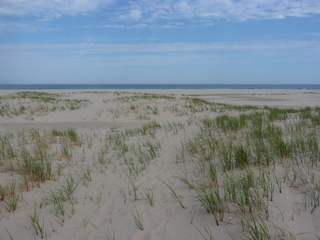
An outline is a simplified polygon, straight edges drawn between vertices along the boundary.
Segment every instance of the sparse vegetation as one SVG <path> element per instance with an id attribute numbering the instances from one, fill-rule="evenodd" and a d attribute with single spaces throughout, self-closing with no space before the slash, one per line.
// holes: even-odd
<path id="1" fill-rule="evenodd" d="M 132 211 L 132 215 L 135 223 L 138 228 L 143 231 L 144 230 L 143 219 L 141 214 L 137 209 L 134 214 Z"/>
<path id="2" fill-rule="evenodd" d="M 86 228 L 115 227 L 120 217 L 130 215 L 130 210 L 135 224 L 140 230 L 144 229 L 143 219 L 149 225 L 148 218 L 160 208 L 168 208 L 168 214 L 182 214 L 191 218 L 191 222 L 204 239 L 214 239 L 214 229 L 230 232 L 230 239 L 294 239 L 299 235 L 289 231 L 281 221 L 292 221 L 303 212 L 314 215 L 318 214 L 320 203 L 320 157 L 319 108 L 288 109 L 267 107 L 239 106 L 211 103 L 195 98 L 178 97 L 167 95 L 101 92 L 101 96 L 113 94 L 113 100 L 104 100 L 97 117 L 108 117 L 112 120 L 130 117 L 139 123 L 138 127 L 125 128 L 118 123 L 107 129 L 77 129 L 72 127 L 47 129 L 35 128 L 0 130 L 0 171 L 4 174 L 0 181 L 0 213 L 3 218 L 28 209 L 26 229 L 36 237 L 46 238 L 60 230 L 79 211 L 83 223 L 78 225 Z M 19 116 L 35 116 L 57 111 L 72 111 L 89 105 L 91 101 L 68 99 L 66 94 L 50 94 L 38 92 L 23 92 L 1 97 L 0 115 L 3 119 Z M 278 205 L 280 200 L 286 193 L 288 198 L 294 197 L 295 204 L 283 210 Z M 81 206 L 87 206 L 96 214 L 105 216 L 96 223 Z M 115 231 L 104 232 L 107 239 L 115 239 Z M 206 224 L 197 225 L 195 219 L 205 219 Z M 112 102 L 119 104 L 116 108 L 107 106 Z M 157 176 L 147 176 L 150 168 Z M 50 214 L 53 218 L 41 218 L 43 214 Z M 124 217 L 124 225 L 133 219 Z M 113 202 L 116 197 L 124 198 L 120 201 Z M 281 222 L 277 227 L 272 221 Z M 117 206 L 115 211 L 108 206 Z M 29 201 L 34 195 L 37 200 Z M 16 235 L 10 230 L 10 237 Z M 165 114 L 164 120 L 158 121 Z M 163 217 L 159 214 L 157 221 Z"/>
<path id="3" fill-rule="evenodd" d="M 23 92 L 19 92 L 12 94 L 0 97 L 0 116 L 7 117 L 11 118 L 15 116 L 20 116 L 45 115 L 51 112 L 59 111 L 72 110 L 70 111 L 81 109 L 79 108 L 87 107 L 91 102 L 86 99 L 64 99 L 64 94 L 53 94 L 42 92 L 38 92 L 27 91 Z"/>

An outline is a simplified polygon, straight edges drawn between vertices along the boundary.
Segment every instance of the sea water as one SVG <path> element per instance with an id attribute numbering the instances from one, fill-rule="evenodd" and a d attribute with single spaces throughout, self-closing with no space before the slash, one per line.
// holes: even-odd
<path id="1" fill-rule="evenodd" d="M 4 84 L 0 86 L 0 90 L 28 90 L 63 89 L 84 89 L 82 90 L 91 89 L 320 89 L 320 84 Z"/>

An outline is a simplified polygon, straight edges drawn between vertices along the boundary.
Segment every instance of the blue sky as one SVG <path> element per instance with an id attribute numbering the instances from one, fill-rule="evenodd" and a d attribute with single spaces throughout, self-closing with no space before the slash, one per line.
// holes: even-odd
<path id="1" fill-rule="evenodd" d="M 107 84 L 124 83 L 135 83 L 218 84 L 225 83 L 248 84 L 252 83 L 307 84 L 320 84 L 320 0 L 154 0 L 138 0 L 134 1 L 112 0 L 0 0 L 0 84 L 83 83 L 103 83 Z"/>

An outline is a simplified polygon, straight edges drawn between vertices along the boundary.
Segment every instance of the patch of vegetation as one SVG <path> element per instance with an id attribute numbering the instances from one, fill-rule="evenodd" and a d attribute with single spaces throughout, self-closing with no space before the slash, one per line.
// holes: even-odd
<path id="1" fill-rule="evenodd" d="M 91 102 L 86 99 L 63 99 L 64 95 L 60 94 L 54 94 L 42 92 L 25 91 L 23 92 L 19 92 L 12 94 L 0 97 L 0 116 L 7 117 L 11 117 L 25 115 L 23 116 L 44 115 L 56 111 L 75 110 L 79 109 L 83 107 L 87 107 Z"/>

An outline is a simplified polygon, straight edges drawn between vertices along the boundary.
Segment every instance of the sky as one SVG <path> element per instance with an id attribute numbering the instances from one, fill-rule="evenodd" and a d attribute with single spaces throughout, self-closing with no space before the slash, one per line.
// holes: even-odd
<path id="1" fill-rule="evenodd" d="M 134 0 L 130 1 L 122 0 L 0 0 L 0 84 L 320 84 L 320 0 Z"/>

